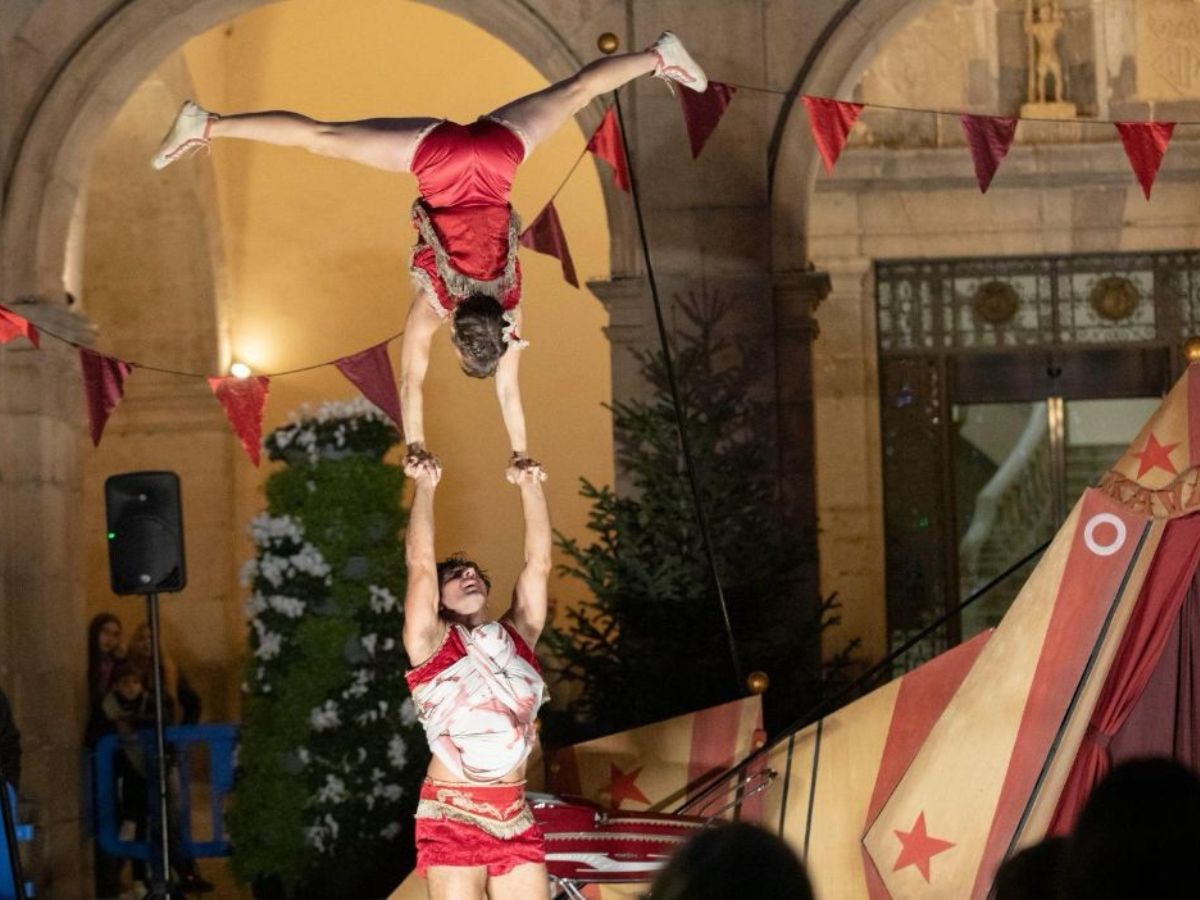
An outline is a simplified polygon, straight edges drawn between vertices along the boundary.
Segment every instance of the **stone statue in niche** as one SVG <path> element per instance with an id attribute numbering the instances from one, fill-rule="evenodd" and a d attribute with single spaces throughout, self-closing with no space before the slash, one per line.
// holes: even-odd
<path id="1" fill-rule="evenodd" d="M 1027 0 L 1025 19 L 1025 30 L 1028 40 L 1029 70 L 1027 102 L 1022 106 L 1021 117 L 1042 118 L 1073 118 L 1077 115 L 1075 105 L 1065 100 L 1064 67 L 1057 45 L 1065 23 L 1065 17 L 1057 0 Z"/>

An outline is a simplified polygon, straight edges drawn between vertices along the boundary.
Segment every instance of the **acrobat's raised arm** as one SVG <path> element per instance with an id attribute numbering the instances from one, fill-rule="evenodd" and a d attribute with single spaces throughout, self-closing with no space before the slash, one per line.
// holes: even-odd
<path id="1" fill-rule="evenodd" d="M 531 647 L 535 645 L 545 626 L 548 606 L 548 583 L 551 567 L 552 534 L 548 509 L 542 486 L 543 474 L 536 468 L 521 468 L 514 464 L 508 471 L 508 479 L 520 489 L 525 529 L 524 552 L 525 562 L 515 585 L 512 606 L 507 614 L 518 631 Z"/>
<path id="2" fill-rule="evenodd" d="M 434 538 L 434 494 L 442 472 L 435 461 L 409 462 L 405 465 L 405 472 L 414 481 L 415 489 L 405 536 L 407 582 L 404 612 L 403 643 L 412 664 L 420 664 L 435 650 L 442 636 L 443 623 L 439 615 L 439 589 Z"/>

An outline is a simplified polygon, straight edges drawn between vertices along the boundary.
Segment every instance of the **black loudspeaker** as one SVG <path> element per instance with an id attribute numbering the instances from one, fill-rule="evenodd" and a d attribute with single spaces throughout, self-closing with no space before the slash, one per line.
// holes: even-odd
<path id="1" fill-rule="evenodd" d="M 144 471 L 111 476 L 105 482 L 106 515 L 111 587 L 116 595 L 143 594 L 181 591 L 186 584 L 180 481 L 176 473 L 165 471 Z"/>

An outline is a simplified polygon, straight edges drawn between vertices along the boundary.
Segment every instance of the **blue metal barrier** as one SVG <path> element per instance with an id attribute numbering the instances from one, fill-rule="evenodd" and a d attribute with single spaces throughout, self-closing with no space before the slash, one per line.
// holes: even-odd
<path id="1" fill-rule="evenodd" d="M 167 745 L 176 762 L 171 771 L 178 774 L 178 797 L 173 796 L 172 813 L 182 849 L 193 858 L 228 856 L 232 852 L 224 830 L 224 799 L 232 792 L 234 777 L 234 753 L 238 738 L 237 726 L 225 724 L 170 726 L 165 731 Z M 121 840 L 116 791 L 116 757 L 123 752 L 120 735 L 110 733 L 99 740 L 94 751 L 92 774 L 94 779 L 96 803 L 95 816 L 96 836 L 101 848 L 111 856 L 149 860 L 153 845 L 147 840 Z M 190 778 L 189 751 L 201 745 L 207 746 L 210 765 L 211 796 L 209 812 L 212 840 L 196 841 L 192 839 L 191 819 L 192 803 Z M 137 733 L 142 756 L 147 761 L 155 757 L 154 731 L 146 729 Z M 155 779 L 147 776 L 147 807 L 151 815 L 157 807 Z"/>
<path id="2" fill-rule="evenodd" d="M 15 900 L 16 896 L 11 862 L 9 858 L 7 843 L 0 834 L 0 900 Z M 22 843 L 30 843 L 33 839 L 33 826 L 20 824 L 17 819 L 17 795 L 10 785 L 4 785 L 5 790 L 0 798 L 0 803 L 6 799 L 12 809 L 14 822 L 18 822 L 16 829 L 16 839 Z M 25 887 L 25 896 L 31 898 L 35 895 L 33 883 L 27 881 Z"/>

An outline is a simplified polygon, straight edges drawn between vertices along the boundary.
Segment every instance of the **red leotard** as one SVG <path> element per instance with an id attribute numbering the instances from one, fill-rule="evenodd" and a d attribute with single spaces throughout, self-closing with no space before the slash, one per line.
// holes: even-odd
<path id="1" fill-rule="evenodd" d="M 420 139 L 410 166 L 418 181 L 421 196 L 413 205 L 413 222 L 420 235 L 409 265 L 413 276 L 436 300 L 443 315 L 450 312 L 469 295 L 480 292 L 496 298 L 507 311 L 517 306 L 520 299 L 520 270 L 516 255 L 520 221 L 508 202 L 516 169 L 525 156 L 525 143 L 514 129 L 494 119 L 482 118 L 467 125 L 442 120 Z"/>

